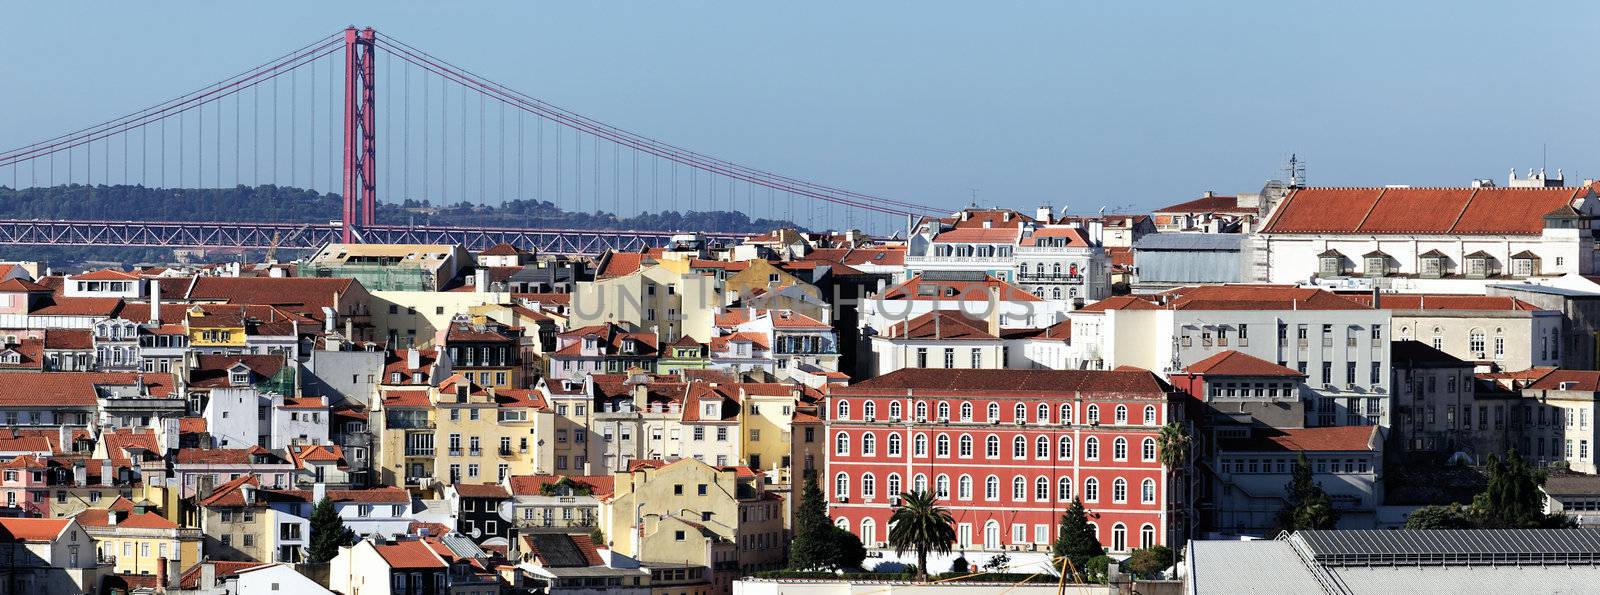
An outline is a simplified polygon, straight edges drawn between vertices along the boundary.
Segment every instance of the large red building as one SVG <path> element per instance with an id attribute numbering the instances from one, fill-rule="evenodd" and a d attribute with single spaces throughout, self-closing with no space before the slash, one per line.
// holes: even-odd
<path id="1" fill-rule="evenodd" d="M 927 489 L 954 515 L 958 550 L 972 559 L 973 552 L 1047 551 L 1057 532 L 1060 517 L 1075 496 L 1082 499 L 1100 540 L 1109 551 L 1120 552 L 1167 542 L 1167 475 L 1159 459 L 1157 435 L 1161 426 L 1180 414 L 1178 397 L 1164 381 L 1148 371 L 941 369 L 904 369 L 832 392 L 826 404 L 827 470 L 820 477 L 834 522 L 858 535 L 869 549 L 886 546 L 889 520 L 899 493 Z"/>

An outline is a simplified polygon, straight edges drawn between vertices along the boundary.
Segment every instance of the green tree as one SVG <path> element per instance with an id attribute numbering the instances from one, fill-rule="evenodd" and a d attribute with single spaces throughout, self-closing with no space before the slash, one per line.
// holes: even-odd
<path id="1" fill-rule="evenodd" d="M 889 543 L 894 547 L 898 556 L 909 550 L 915 550 L 918 560 L 919 578 L 925 581 L 927 577 L 927 558 L 929 553 L 948 554 L 956 537 L 951 514 L 944 508 L 937 505 L 937 500 L 928 492 L 920 490 L 900 495 L 901 503 L 895 510 L 890 519 Z"/>
<path id="2" fill-rule="evenodd" d="M 1054 558 L 1068 558 L 1077 571 L 1087 574 L 1086 566 L 1091 559 L 1104 555 L 1105 551 L 1089 524 L 1087 512 L 1078 498 L 1074 498 L 1071 504 L 1061 517 L 1058 537 L 1051 547 Z"/>
<path id="3" fill-rule="evenodd" d="M 1406 518 L 1405 529 L 1471 529 L 1477 526 L 1472 509 L 1463 505 L 1454 503 L 1446 505 L 1423 506 L 1410 513 Z"/>
<path id="4" fill-rule="evenodd" d="M 1176 422 L 1169 422 L 1161 427 L 1157 437 L 1158 455 L 1167 476 L 1168 487 L 1180 485 L 1178 479 L 1186 467 L 1191 448 L 1192 438 L 1186 426 Z M 1171 510 L 1169 517 L 1174 525 L 1181 525 L 1184 521 L 1187 511 L 1187 501 L 1185 492 L 1180 490 L 1177 498 L 1169 497 L 1167 505 Z M 1168 536 L 1183 536 L 1187 534 L 1183 530 L 1174 531 L 1169 527 Z M 1172 555 L 1168 561 L 1174 567 L 1177 562 L 1175 550 L 1169 550 Z"/>
<path id="5" fill-rule="evenodd" d="M 793 519 L 793 539 L 790 545 L 789 564 L 791 569 L 806 570 L 828 566 L 830 549 L 833 545 L 833 531 L 838 528 L 828 521 L 824 498 L 813 471 L 806 474 L 800 502 Z"/>
<path id="6" fill-rule="evenodd" d="M 354 533 L 346 527 L 335 509 L 331 500 L 325 497 L 315 505 L 310 518 L 310 538 L 308 556 L 308 562 L 315 564 L 322 564 L 331 561 L 338 553 L 340 547 L 354 544 L 356 540 Z"/>
<path id="7" fill-rule="evenodd" d="M 1531 469 L 1515 450 L 1511 450 L 1504 459 L 1491 455 L 1488 462 L 1489 480 L 1486 489 L 1474 499 L 1473 506 L 1482 526 L 1486 528 L 1525 528 L 1542 526 L 1545 516 L 1543 512 L 1539 488 L 1545 481 L 1544 472 Z"/>
<path id="8" fill-rule="evenodd" d="M 1293 466 L 1291 480 L 1286 486 L 1286 500 L 1284 508 L 1279 513 L 1278 522 L 1280 530 L 1293 531 L 1307 529 L 1332 529 L 1340 516 L 1332 506 L 1331 500 L 1321 486 L 1314 481 L 1311 464 L 1302 451 Z"/>
<path id="9" fill-rule="evenodd" d="M 1176 564 L 1175 553 L 1170 548 L 1160 545 L 1155 545 L 1133 551 L 1124 563 L 1125 569 L 1129 572 L 1144 578 L 1152 578 L 1163 570 Z"/>
<path id="10" fill-rule="evenodd" d="M 829 537 L 829 550 L 825 565 L 832 568 L 841 570 L 846 569 L 860 568 L 866 557 L 867 551 L 859 538 L 848 530 L 835 526 L 831 526 Z"/>

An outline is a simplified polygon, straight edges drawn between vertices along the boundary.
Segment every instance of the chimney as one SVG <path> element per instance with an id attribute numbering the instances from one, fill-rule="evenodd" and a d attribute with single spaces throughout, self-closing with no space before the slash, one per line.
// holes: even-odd
<path id="1" fill-rule="evenodd" d="M 164 593 L 168 584 L 168 565 L 169 561 L 167 557 L 163 556 L 158 558 L 156 568 L 156 593 Z"/>
<path id="2" fill-rule="evenodd" d="M 1037 208 L 1035 220 L 1039 223 L 1044 224 L 1048 224 L 1054 221 L 1053 212 L 1053 208 L 1049 205 L 1043 205 Z"/>
<path id="3" fill-rule="evenodd" d="M 205 562 L 201 564 L 200 578 L 197 586 L 202 590 L 210 589 L 214 589 L 216 585 L 216 572 L 214 563 L 209 562 Z"/>
<path id="4" fill-rule="evenodd" d="M 989 308 L 987 314 L 987 330 L 989 334 L 998 337 L 1000 333 L 999 290 L 998 286 L 992 285 L 989 288 Z"/>
<path id="5" fill-rule="evenodd" d="M 161 298 L 161 293 L 159 279 L 153 278 L 149 280 L 150 310 L 148 321 L 151 325 L 159 325 L 161 322 L 160 312 Z"/>
<path id="6" fill-rule="evenodd" d="M 474 272 L 475 280 L 475 291 L 479 293 L 487 292 L 489 284 L 489 272 L 487 268 L 479 268 Z"/>
<path id="7" fill-rule="evenodd" d="M 108 525 L 114 527 L 118 525 L 120 511 L 114 510 L 107 510 L 107 519 Z"/>
<path id="8" fill-rule="evenodd" d="M 72 452 L 72 445 L 70 441 L 70 429 L 65 425 L 60 425 L 58 429 L 57 447 L 61 452 L 68 453 Z"/>
<path id="9" fill-rule="evenodd" d="M 315 505 L 323 500 L 326 496 L 326 485 L 321 482 L 317 482 L 313 485 L 312 496 L 312 504 Z"/>
<path id="10" fill-rule="evenodd" d="M 82 461 L 78 461 L 73 464 L 73 468 L 74 486 L 87 486 L 87 471 L 86 464 Z"/>
<path id="11" fill-rule="evenodd" d="M 281 278 L 286 277 L 286 273 L 284 267 L 274 266 L 269 267 L 269 277 L 276 278 Z"/>
<path id="12" fill-rule="evenodd" d="M 1372 302 L 1371 309 L 1381 309 L 1381 292 L 1378 286 L 1374 285 L 1372 289 L 1372 296 L 1371 300 Z"/>
<path id="13" fill-rule="evenodd" d="M 407 350 L 407 356 L 406 363 L 408 370 L 415 370 L 420 368 L 420 351 L 414 347 Z"/>
<path id="14" fill-rule="evenodd" d="M 100 477 L 101 484 L 107 484 L 113 481 L 114 475 L 113 466 L 111 460 L 105 459 L 100 461 L 101 472 Z"/>

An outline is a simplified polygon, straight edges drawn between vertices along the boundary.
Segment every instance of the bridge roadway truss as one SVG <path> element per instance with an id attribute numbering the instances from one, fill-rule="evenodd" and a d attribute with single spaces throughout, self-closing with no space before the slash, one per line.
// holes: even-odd
<path id="1" fill-rule="evenodd" d="M 160 248 L 258 249 L 313 250 L 342 240 L 342 223 L 196 222 L 0 220 L 0 245 L 93 246 Z M 546 229 L 478 227 L 420 227 L 380 224 L 359 229 L 359 241 L 370 243 L 460 244 L 473 251 L 504 243 L 546 254 L 597 255 L 609 250 L 634 251 L 666 245 L 675 232 L 663 231 Z M 730 243 L 739 241 L 744 235 L 728 233 L 703 233 L 698 235 L 709 243 Z"/>

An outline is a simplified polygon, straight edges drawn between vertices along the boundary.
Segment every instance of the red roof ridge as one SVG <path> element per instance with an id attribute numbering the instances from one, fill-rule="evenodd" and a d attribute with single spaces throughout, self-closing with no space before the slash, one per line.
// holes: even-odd
<path id="1" fill-rule="evenodd" d="M 1381 202 L 1384 195 L 1388 191 L 1389 187 L 1384 187 L 1373 200 L 1372 203 L 1362 218 L 1353 228 L 1358 230 L 1362 228 L 1371 215 L 1377 208 L 1378 204 Z"/>

